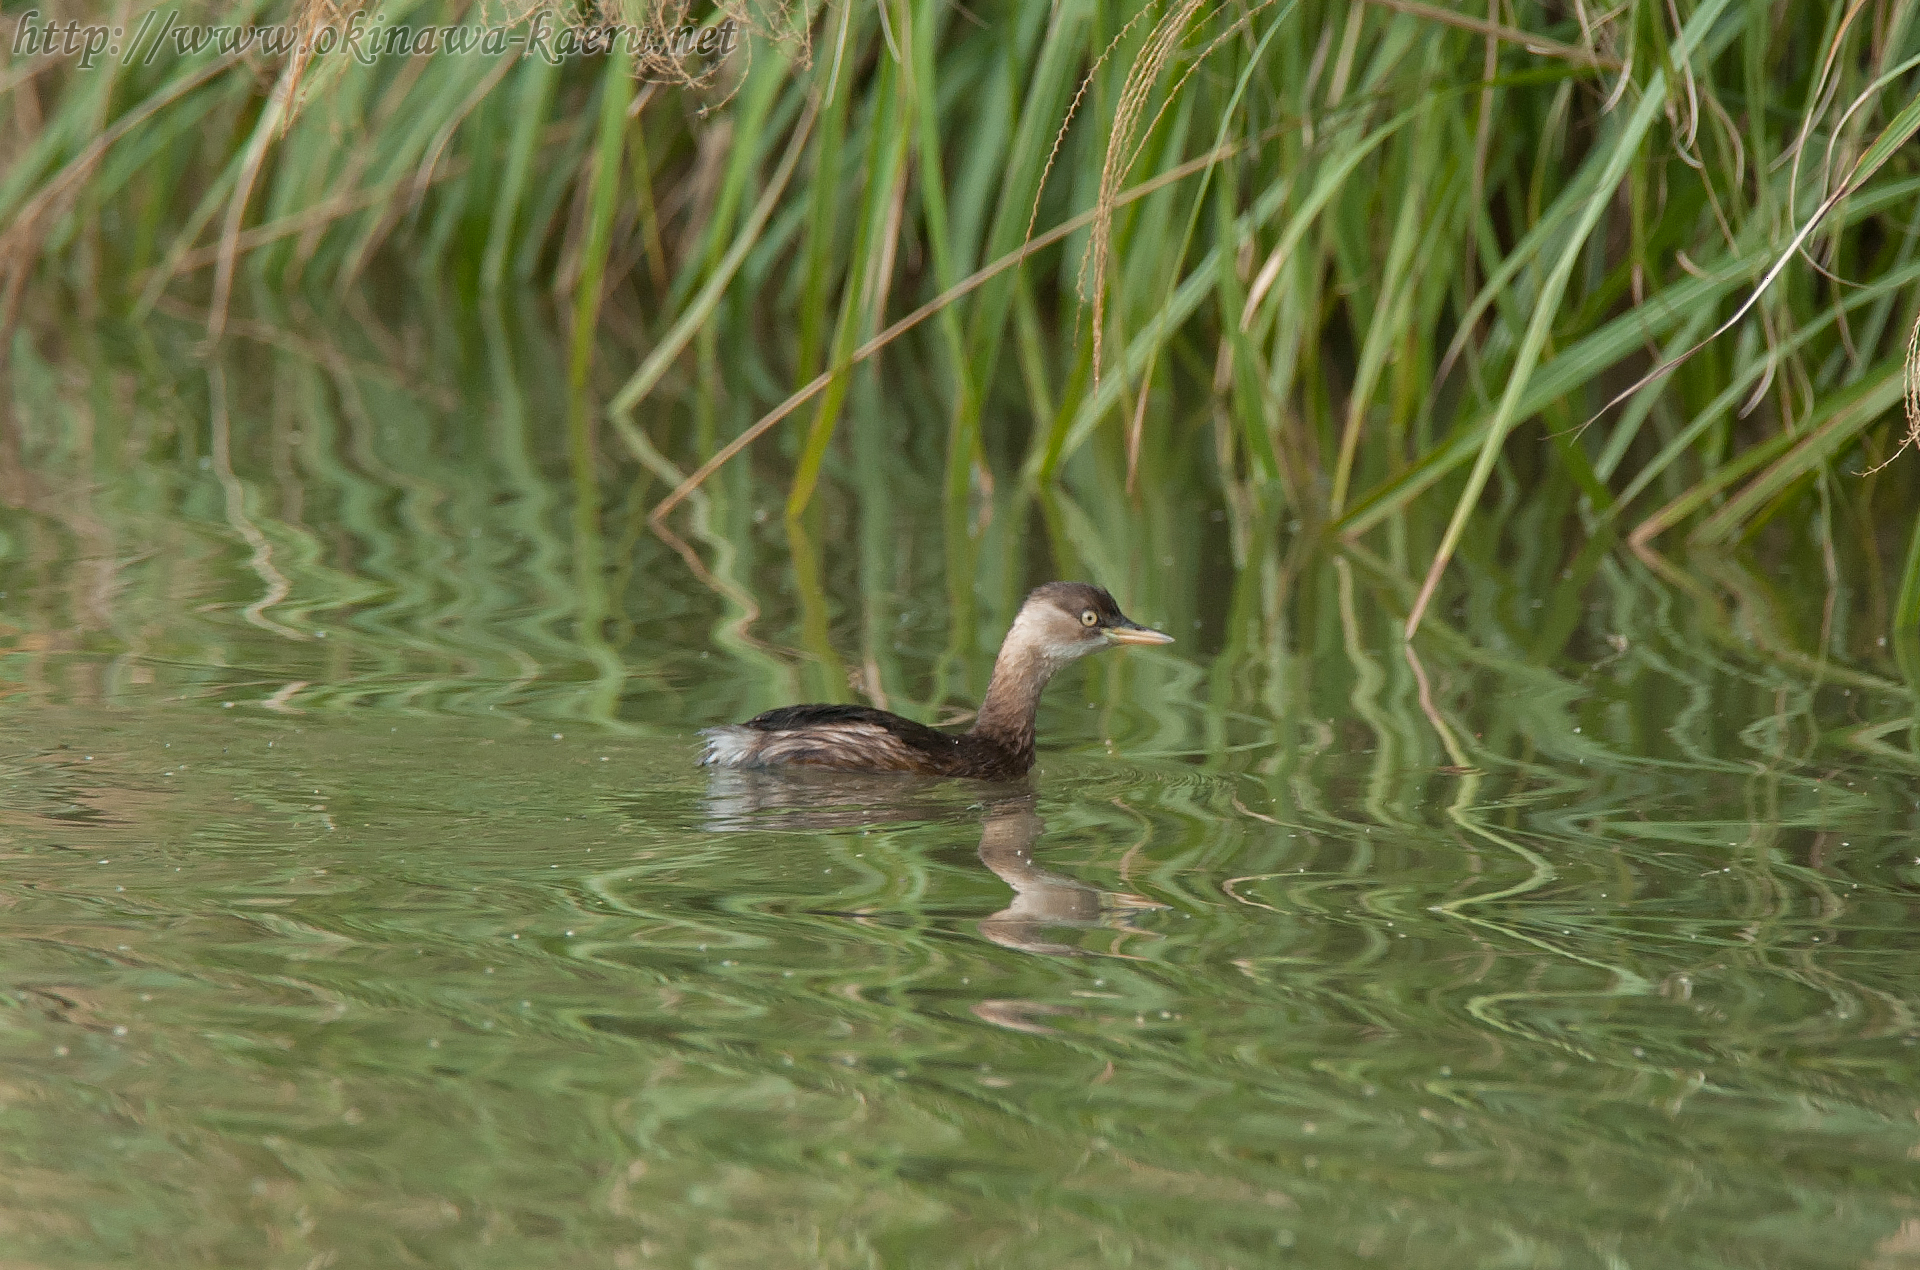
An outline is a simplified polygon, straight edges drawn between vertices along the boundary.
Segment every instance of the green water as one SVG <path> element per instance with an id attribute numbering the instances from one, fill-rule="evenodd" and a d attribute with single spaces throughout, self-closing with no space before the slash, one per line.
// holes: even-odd
<path id="1" fill-rule="evenodd" d="M 778 515 L 788 462 L 777 443 L 724 473 L 677 523 L 701 572 L 642 522 L 665 482 L 560 396 L 553 346 L 497 327 L 398 349 L 351 330 L 248 343 L 210 371 L 164 323 L 150 340 L 85 332 L 22 342 L 14 387 L 23 467 L 9 476 L 0 540 L 0 1266 L 1281 1266 L 1899 1267 L 1920 1264 L 1920 794 L 1907 652 L 1883 645 L 1884 587 L 1855 551 L 1829 589 L 1817 542 L 1763 541 L 1751 556 L 1655 562 L 1580 544 L 1565 489 L 1498 490 L 1413 661 L 1395 625 L 1438 526 L 1411 522 L 1344 555 L 1161 455 L 1158 480 L 1129 499 L 1118 438 L 1087 447 L 1046 500 L 998 485 L 955 518 L 940 510 L 940 433 L 903 442 L 916 394 L 858 391 L 813 524 L 790 538 Z M 966 708 L 1023 586 L 1056 575 L 1093 577 L 1179 644 L 1097 658 L 1050 689 L 1031 791 L 942 783 L 713 779 L 693 765 L 697 728 L 797 698 L 874 699 L 932 721 Z M 666 463 L 689 466 L 702 422 L 737 427 L 723 394 L 644 425 Z"/>

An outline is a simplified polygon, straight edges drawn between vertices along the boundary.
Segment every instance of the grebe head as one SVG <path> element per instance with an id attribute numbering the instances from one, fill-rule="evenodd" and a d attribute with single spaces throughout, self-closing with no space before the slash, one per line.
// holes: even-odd
<path id="1" fill-rule="evenodd" d="M 1126 617 L 1108 592 L 1100 587 L 1078 582 L 1053 582 L 1038 587 L 1028 595 L 1007 637 L 1006 647 L 1035 655 L 1055 667 L 1089 653 L 1120 644 L 1166 644 L 1174 641 L 1170 635 L 1141 626 Z"/>

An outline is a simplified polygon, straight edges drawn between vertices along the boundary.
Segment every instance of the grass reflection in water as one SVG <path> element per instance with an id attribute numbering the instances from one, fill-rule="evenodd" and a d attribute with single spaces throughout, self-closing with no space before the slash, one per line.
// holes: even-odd
<path id="1" fill-rule="evenodd" d="M 1912 691 L 1865 594 L 1827 593 L 1816 547 L 1782 538 L 1666 576 L 1628 555 L 1563 548 L 1553 489 L 1513 496 L 1470 540 L 1457 587 L 1409 660 L 1396 637 L 1411 583 L 1394 555 L 1321 550 L 1196 478 L 1126 499 L 1123 455 L 1090 443 L 1055 494 L 994 493 L 976 534 L 948 550 L 927 457 L 893 446 L 871 396 L 849 415 L 856 466 L 827 468 L 811 558 L 753 515 L 785 486 L 740 466 L 712 483 L 690 529 L 712 587 L 642 527 L 647 491 L 542 429 L 552 350 L 499 329 L 445 355 L 487 376 L 392 384 L 350 361 L 277 352 L 252 380 L 228 374 L 225 433 L 208 432 L 211 388 L 99 355 L 129 404 L 108 409 L 54 374 L 24 377 L 33 472 L 2 512 L 0 1113 L 10 1146 L 0 1214 L 10 1255 L 28 1265 L 602 1264 L 1903 1266 L 1920 1246 L 1913 896 L 1919 884 Z M 995 638 L 1029 581 L 1094 576 L 1182 636 L 1167 655 L 1075 668 L 1048 695 L 1033 788 L 716 782 L 693 766 L 696 727 L 796 699 L 862 698 L 934 722 L 977 701 Z"/>

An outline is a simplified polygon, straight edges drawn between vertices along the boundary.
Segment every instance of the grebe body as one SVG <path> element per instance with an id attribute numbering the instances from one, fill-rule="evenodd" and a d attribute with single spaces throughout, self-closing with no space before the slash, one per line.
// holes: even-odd
<path id="1" fill-rule="evenodd" d="M 742 724 L 707 729 L 704 764 L 730 768 L 801 767 L 1011 781 L 1024 777 L 1034 761 L 1035 722 L 1040 694 L 1055 671 L 1083 655 L 1122 644 L 1168 644 L 1172 637 L 1130 621 L 1105 589 L 1083 583 L 1053 582 L 1029 593 L 1000 648 L 987 692 L 971 729 L 963 733 L 941 731 L 883 710 L 855 705 L 815 704 L 772 709 Z"/>

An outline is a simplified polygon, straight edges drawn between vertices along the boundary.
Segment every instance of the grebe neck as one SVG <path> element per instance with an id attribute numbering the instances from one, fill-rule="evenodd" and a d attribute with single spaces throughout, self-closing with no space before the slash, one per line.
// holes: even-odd
<path id="1" fill-rule="evenodd" d="M 1054 670 L 1052 662 L 1033 647 L 1010 637 L 998 653 L 989 686 L 970 733 L 991 740 L 1023 764 L 1031 763 L 1034 751 L 1035 725 L 1040 696 Z"/>

